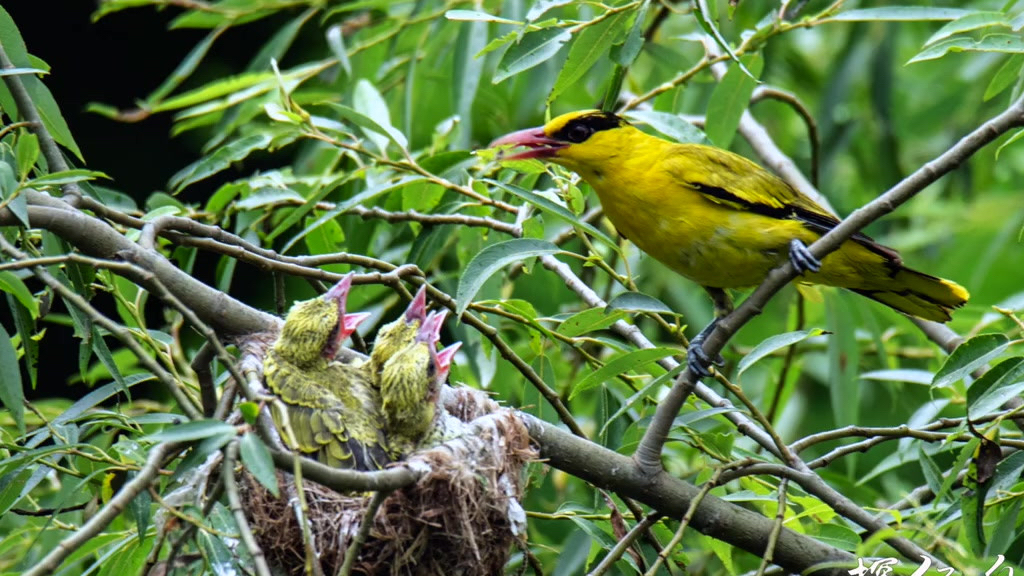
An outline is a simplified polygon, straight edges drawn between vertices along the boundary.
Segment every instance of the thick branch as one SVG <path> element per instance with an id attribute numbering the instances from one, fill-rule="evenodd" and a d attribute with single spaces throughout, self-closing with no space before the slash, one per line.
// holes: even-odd
<path id="1" fill-rule="evenodd" d="M 226 335 L 240 335 L 265 331 L 275 326 L 279 321 L 276 317 L 256 310 L 215 289 L 195 280 L 157 252 L 144 250 L 102 221 L 75 209 L 61 201 L 35 193 L 30 195 L 29 218 L 32 227 L 46 229 L 56 234 L 87 254 L 103 258 L 127 260 L 154 274 L 168 291 L 221 334 Z M 125 271 L 126 277 L 151 291 L 159 290 L 148 275 Z M 14 225 L 18 222 L 7 209 L 0 213 L 0 225 Z M 55 203 L 65 205 L 60 208 Z M 50 205 L 42 206 L 43 201 Z"/>
<path id="2" fill-rule="evenodd" d="M 531 437 L 540 445 L 542 458 L 553 466 L 602 488 L 608 489 L 647 504 L 666 516 L 680 518 L 685 514 L 692 501 L 701 492 L 698 488 L 662 472 L 651 477 L 641 470 L 632 459 L 572 435 L 531 416 L 521 415 L 530 430 Z M 740 548 L 756 556 L 763 555 L 775 527 L 772 520 L 754 512 L 724 501 L 709 494 L 704 497 L 691 520 L 691 525 L 702 533 Z M 829 546 L 783 527 L 776 540 L 773 562 L 795 573 L 819 575 L 843 575 L 856 562 L 851 554 Z M 847 570 L 836 567 L 835 563 L 848 564 Z M 825 563 L 833 563 L 830 567 L 814 568 Z"/>

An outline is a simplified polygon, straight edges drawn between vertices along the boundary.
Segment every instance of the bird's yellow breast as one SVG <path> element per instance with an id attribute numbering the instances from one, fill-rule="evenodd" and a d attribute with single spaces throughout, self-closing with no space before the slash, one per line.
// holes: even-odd
<path id="1" fill-rule="evenodd" d="M 685 147 L 652 137 L 632 128 L 594 134 L 585 149 L 552 159 L 579 173 L 598 195 L 606 215 L 619 232 L 648 254 L 678 273 L 704 286 L 727 288 L 747 287 L 758 284 L 771 269 L 787 258 L 789 238 L 811 241 L 817 237 L 796 221 L 776 219 L 740 210 L 712 201 L 679 176 L 695 169 L 701 170 L 714 169 L 704 163 L 699 165 L 685 153 Z"/>

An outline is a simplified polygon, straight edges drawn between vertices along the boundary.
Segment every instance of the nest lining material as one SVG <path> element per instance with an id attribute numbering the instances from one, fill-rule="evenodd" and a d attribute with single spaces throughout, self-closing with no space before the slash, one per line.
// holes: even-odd
<path id="1" fill-rule="evenodd" d="M 442 398 L 447 418 L 459 420 L 464 431 L 460 436 L 411 455 L 406 464 L 425 473 L 417 483 L 388 495 L 378 510 L 367 541 L 362 545 L 352 573 L 371 575 L 473 575 L 502 573 L 514 543 L 525 540 L 525 513 L 521 504 L 524 465 L 536 456 L 525 427 L 514 411 L 500 407 L 483 393 L 471 388 L 445 388 Z M 243 483 L 248 501 L 247 511 L 256 539 L 270 563 L 286 574 L 298 575 L 306 572 L 306 544 L 297 517 L 298 501 L 292 476 L 278 471 L 281 498 L 276 498 L 248 475 Z M 358 531 L 370 500 L 369 494 L 341 494 L 306 479 L 302 483 L 305 491 L 312 542 L 324 574 L 336 574 L 343 563 L 346 550 Z"/>

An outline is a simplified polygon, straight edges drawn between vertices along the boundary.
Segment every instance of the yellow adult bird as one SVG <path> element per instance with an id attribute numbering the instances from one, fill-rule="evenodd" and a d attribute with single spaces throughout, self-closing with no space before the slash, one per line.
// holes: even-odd
<path id="1" fill-rule="evenodd" d="M 264 375 L 268 388 L 284 402 L 290 427 L 294 434 L 298 450 L 330 466 L 366 470 L 379 469 L 389 462 L 379 405 L 379 396 L 371 382 L 373 377 L 368 368 L 332 361 L 345 340 L 368 315 L 361 313 L 352 314 L 345 311 L 347 295 L 351 287 L 352 275 L 347 275 L 323 296 L 294 304 L 288 313 L 280 335 L 264 359 Z M 284 437 L 284 416 L 275 410 L 273 414 L 277 427 Z"/>
<path id="2" fill-rule="evenodd" d="M 391 458 L 399 459 L 409 454 L 430 434 L 438 417 L 440 389 L 449 372 L 451 360 L 461 344 L 457 343 L 439 352 L 436 349 L 442 325 L 447 315 L 447 311 L 430 313 L 422 323 L 412 343 L 393 355 L 384 365 L 380 381 L 381 404 L 385 422 Z"/>
<path id="3" fill-rule="evenodd" d="M 619 233 L 671 269 L 703 286 L 714 300 L 717 320 L 733 309 L 726 289 L 756 286 L 769 272 L 788 258 L 802 275 L 799 281 L 847 288 L 910 316 L 941 322 L 949 321 L 951 311 L 965 304 L 970 294 L 961 285 L 906 268 L 896 252 L 859 233 L 818 263 L 806 247 L 839 224 L 839 220 L 812 200 L 753 162 L 729 151 L 705 145 L 674 143 L 642 132 L 615 114 L 592 110 L 563 114 L 541 127 L 514 132 L 492 142 L 491 146 L 511 145 L 529 148 L 502 159 L 541 158 L 574 170 L 596 191 L 605 213 Z M 691 342 L 687 362 L 700 377 L 710 375 L 701 342 L 714 327 L 714 321 Z"/>

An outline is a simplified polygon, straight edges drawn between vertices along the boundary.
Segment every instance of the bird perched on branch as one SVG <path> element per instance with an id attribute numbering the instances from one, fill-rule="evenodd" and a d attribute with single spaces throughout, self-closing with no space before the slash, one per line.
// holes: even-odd
<path id="1" fill-rule="evenodd" d="M 725 289 L 751 287 L 762 282 L 770 270 L 789 259 L 801 275 L 798 281 L 847 288 L 910 316 L 941 322 L 949 321 L 951 311 L 965 304 L 970 295 L 961 285 L 906 268 L 895 250 L 880 245 L 864 234 L 857 234 L 819 262 L 806 247 L 840 223 L 836 217 L 778 177 L 737 154 L 707 145 L 673 143 L 642 132 L 615 114 L 591 110 L 560 115 L 542 127 L 518 131 L 493 141 L 491 147 L 510 145 L 529 149 L 503 157 L 508 160 L 535 158 L 551 161 L 577 172 L 596 191 L 604 211 L 619 233 L 666 266 L 706 288 L 716 307 L 716 320 L 691 342 L 687 362 L 697 375 L 708 376 L 710 360 L 703 352 L 702 341 L 710 333 L 718 319 L 732 311 L 732 301 Z"/>
<path id="2" fill-rule="evenodd" d="M 418 329 L 413 342 L 389 358 L 382 369 L 380 381 L 381 406 L 384 417 L 391 456 L 396 459 L 404 456 L 415 449 L 431 431 L 437 419 L 438 403 L 441 386 L 447 378 L 452 358 L 462 343 L 457 343 L 440 351 L 436 350 L 442 325 L 447 315 L 447 311 L 430 313 Z"/>
<path id="3" fill-rule="evenodd" d="M 286 416 L 297 445 L 297 449 L 330 466 L 366 470 L 378 469 L 389 462 L 385 449 L 378 395 L 372 383 L 372 374 L 367 367 L 331 361 L 344 341 L 369 314 L 359 313 L 351 314 L 344 311 L 353 276 L 348 275 L 321 297 L 295 303 L 289 311 L 280 335 L 264 359 L 264 375 L 268 387 L 286 405 L 286 415 L 274 411 L 274 420 L 282 434 L 286 438 L 284 422 Z"/>
<path id="4" fill-rule="evenodd" d="M 399 318 L 385 325 L 378 330 L 370 356 L 370 368 L 375 375 L 375 382 L 379 381 L 379 377 L 387 360 L 403 349 L 413 343 L 426 316 L 426 284 L 420 287 L 409 306 Z"/>

